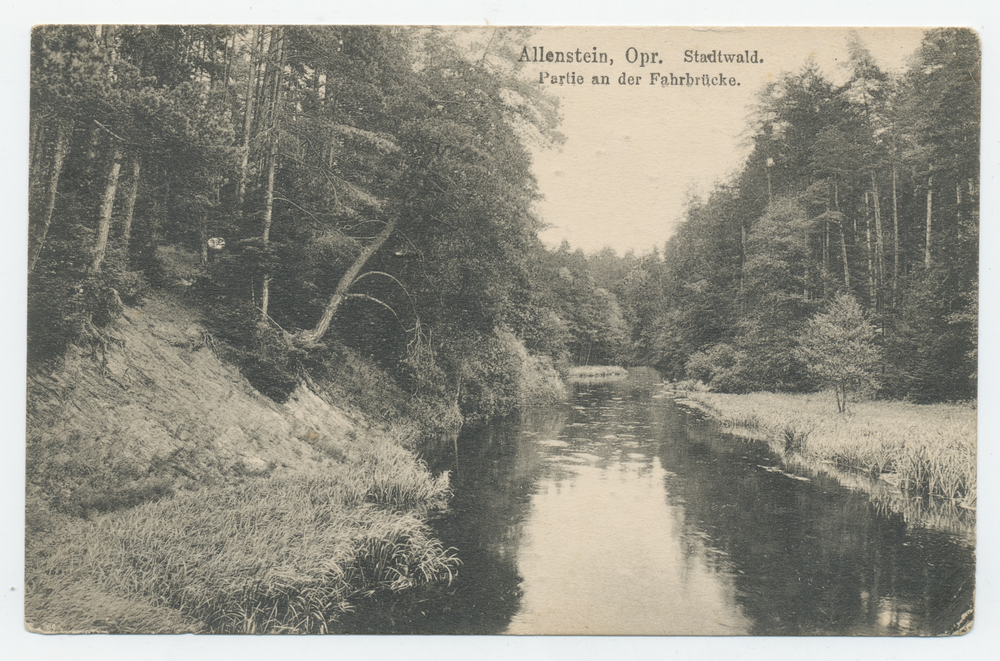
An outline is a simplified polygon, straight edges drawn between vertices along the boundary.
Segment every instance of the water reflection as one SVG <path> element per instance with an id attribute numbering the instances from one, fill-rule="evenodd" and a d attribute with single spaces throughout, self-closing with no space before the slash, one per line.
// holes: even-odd
<path id="1" fill-rule="evenodd" d="M 565 468 L 544 476 L 533 496 L 522 532 L 518 563 L 524 597 L 507 633 L 526 634 L 706 634 L 746 632 L 748 624 L 736 603 L 733 583 L 703 539 L 686 534 L 683 509 L 664 500 L 663 485 L 666 474 L 657 457 L 649 462 L 630 460 L 617 464 L 592 453 L 574 453 L 572 444 L 559 464 Z"/>
<path id="2" fill-rule="evenodd" d="M 451 470 L 456 495 L 451 510 L 433 523 L 444 544 L 457 548 L 463 564 L 455 581 L 367 604 L 345 623 L 346 630 L 362 632 L 612 634 L 812 634 L 867 635 L 932 634 L 948 631 L 971 605 L 974 561 L 971 546 L 944 532 L 918 529 L 872 505 L 866 494 L 845 489 L 831 476 L 787 473 L 768 449 L 729 437 L 664 399 L 653 399 L 651 377 L 641 375 L 618 383 L 577 385 L 570 407 L 527 413 L 521 421 L 463 434 L 456 455 L 452 438 L 427 457 L 439 470 Z"/>

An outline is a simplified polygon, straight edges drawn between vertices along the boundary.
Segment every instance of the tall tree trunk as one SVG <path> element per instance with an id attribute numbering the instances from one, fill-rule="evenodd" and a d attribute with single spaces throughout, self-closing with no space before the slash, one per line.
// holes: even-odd
<path id="1" fill-rule="evenodd" d="M 73 126 L 73 120 L 64 121 L 57 119 L 57 133 L 53 156 L 53 161 L 48 180 L 45 211 L 43 212 L 40 226 L 36 228 L 34 244 L 29 255 L 28 274 L 32 272 L 44 247 L 56 204 L 58 187 L 62 169 L 69 149 Z"/>
<path id="2" fill-rule="evenodd" d="M 361 270 L 368 261 L 389 238 L 397 226 L 398 219 L 393 217 L 384 228 L 364 250 L 360 253 L 346 273 L 341 278 L 317 325 L 311 330 L 302 332 L 298 336 L 299 341 L 306 345 L 320 340 L 326 332 L 340 305 L 347 296 L 350 288 L 356 280 Z"/>
<path id="3" fill-rule="evenodd" d="M 850 276 L 850 272 L 846 242 L 846 231 L 842 223 L 839 225 L 841 241 L 841 249 L 844 275 L 845 289 L 850 292 L 851 287 Z"/>
<path id="4" fill-rule="evenodd" d="M 933 196 L 933 175 L 929 174 L 926 195 L 926 218 L 925 241 L 925 250 L 924 265 L 926 269 L 930 269 L 932 264 L 932 218 Z"/>
<path id="5" fill-rule="evenodd" d="M 962 218 L 962 201 L 961 182 L 957 181 L 955 186 L 956 196 L 956 227 L 957 237 L 960 241 L 963 237 Z"/>
<path id="6" fill-rule="evenodd" d="M 94 273 L 100 272 L 102 263 L 105 257 L 110 229 L 111 219 L 118 183 L 121 166 L 122 154 L 121 146 L 114 145 L 112 160 L 106 180 L 105 190 L 99 212 L 97 237 L 93 251 L 93 259 L 89 270 Z"/>
<path id="7" fill-rule="evenodd" d="M 897 295 L 900 264 L 900 243 L 897 190 L 897 170 L 895 164 L 893 164 L 892 171 L 892 189 L 894 242 L 893 251 L 893 274 L 892 283 L 893 301 L 892 305 L 895 306 L 895 299 Z"/>
<path id="8" fill-rule="evenodd" d="M 216 92 L 220 78 L 220 68 L 218 64 L 217 51 L 217 36 L 213 29 L 210 33 L 210 37 L 207 41 L 206 48 L 208 51 L 208 57 L 206 58 L 209 62 L 209 89 L 211 93 Z"/>
<path id="9" fill-rule="evenodd" d="M 739 316 L 741 320 L 744 316 L 745 312 L 745 276 L 747 257 L 746 245 L 747 245 L 748 232 L 745 218 L 741 218 L 741 262 L 739 292 Z"/>
<path id="10" fill-rule="evenodd" d="M 207 216 L 206 211 L 198 211 L 198 228 L 200 248 L 200 262 L 202 266 L 208 266 L 208 256 L 209 252 L 208 245 Z"/>
<path id="11" fill-rule="evenodd" d="M 262 241 L 266 251 L 268 245 L 273 209 L 275 172 L 278 153 L 278 136 L 280 103 L 279 102 L 281 76 L 284 63 L 283 32 L 281 28 L 273 28 L 271 37 L 272 53 L 277 55 L 279 62 L 276 66 L 273 76 L 273 86 L 271 110 L 271 144 L 266 193 L 264 224 L 262 235 Z M 269 301 L 269 287 L 271 276 L 269 272 L 264 275 L 262 283 L 262 319 L 267 320 Z"/>
<path id="12" fill-rule="evenodd" d="M 821 294 L 824 301 L 828 295 L 829 271 L 830 224 L 829 220 L 825 219 L 823 225 L 823 231 L 821 255 Z"/>
<path id="13" fill-rule="evenodd" d="M 141 161 L 139 155 L 133 154 L 130 159 L 130 169 L 129 186 L 125 203 L 123 220 L 122 225 L 122 236 L 125 249 L 128 250 L 130 242 L 134 213 L 134 209 L 137 197 L 141 167 Z"/>
<path id="14" fill-rule="evenodd" d="M 262 236 L 262 241 L 266 251 L 269 244 L 269 236 L 272 219 L 274 182 L 277 157 L 277 139 L 272 135 L 272 142 L 267 182 L 264 221 Z M 262 318 L 266 320 L 268 314 L 270 273 L 264 274 L 262 285 Z"/>
<path id="15" fill-rule="evenodd" d="M 245 197 L 248 176 L 250 147 L 255 101 L 257 94 L 256 88 L 257 70 L 260 60 L 258 45 L 262 38 L 263 28 L 259 26 L 255 28 L 250 54 L 250 66 L 248 74 L 247 97 L 245 107 L 243 134 L 240 156 L 240 164 L 237 191 L 237 208 L 242 211 Z"/>
<path id="16" fill-rule="evenodd" d="M 31 187 L 29 195 L 35 190 L 34 184 L 41 178 L 42 165 L 46 134 L 45 129 L 45 121 L 41 118 L 37 112 L 30 113 L 29 144 L 29 183 Z"/>
<path id="17" fill-rule="evenodd" d="M 875 309 L 880 316 L 883 311 L 882 291 L 884 286 L 885 274 L 884 239 L 881 217 L 880 199 L 878 184 L 874 172 L 871 175 L 874 218 L 875 222 L 876 246 L 876 269 L 875 274 L 877 299 Z"/>
<path id="18" fill-rule="evenodd" d="M 842 260 L 843 264 L 845 289 L 849 292 L 851 288 L 850 273 L 846 241 L 846 229 L 844 225 L 844 218 L 840 213 L 839 196 L 839 184 L 835 180 L 834 185 L 834 196 L 835 208 L 841 221 L 838 225 L 840 231 Z"/>
<path id="19" fill-rule="evenodd" d="M 877 301 L 874 254 L 872 238 L 872 227 L 870 205 L 868 198 L 870 193 L 866 190 L 865 197 L 865 219 L 867 270 L 869 285 L 870 304 L 874 307 Z"/>

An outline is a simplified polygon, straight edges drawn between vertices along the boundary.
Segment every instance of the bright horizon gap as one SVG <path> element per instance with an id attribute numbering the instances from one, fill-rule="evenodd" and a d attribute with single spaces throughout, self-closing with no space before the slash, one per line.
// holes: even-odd
<path id="1" fill-rule="evenodd" d="M 528 63 L 525 76 L 535 81 L 542 70 L 557 74 L 585 73 L 585 84 L 546 84 L 546 91 L 559 98 L 563 121 L 558 130 L 568 139 L 560 148 L 533 149 L 533 169 L 543 198 L 534 208 L 545 228 L 537 234 L 548 249 L 557 249 L 565 239 L 571 248 L 592 256 L 608 246 L 620 257 L 631 251 L 638 257 L 662 250 L 683 220 L 688 199 L 705 196 L 739 172 L 750 150 L 746 143 L 750 110 L 764 84 L 784 72 L 796 72 L 812 57 L 826 79 L 836 84 L 846 81 L 847 41 L 854 31 L 886 73 L 900 73 L 923 38 L 922 28 L 729 28 L 710 30 L 690 28 L 616 29 L 594 28 L 538 28 L 527 46 L 598 48 L 619 59 L 606 69 L 612 84 L 598 88 L 586 80 L 595 71 L 592 65 Z M 649 72 L 662 75 L 733 75 L 740 84 L 735 87 L 665 87 L 649 83 Z M 761 64 L 725 65 L 684 62 L 686 50 L 700 53 L 757 51 Z M 646 50 L 659 53 L 660 64 L 645 67 L 620 61 L 629 46 L 640 44 Z M 644 76 L 640 85 L 618 85 L 618 75 L 623 72 Z"/>

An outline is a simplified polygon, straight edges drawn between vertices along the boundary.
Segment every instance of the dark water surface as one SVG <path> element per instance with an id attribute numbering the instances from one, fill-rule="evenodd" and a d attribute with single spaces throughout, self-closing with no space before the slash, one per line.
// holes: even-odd
<path id="1" fill-rule="evenodd" d="M 865 493 L 845 489 L 829 476 L 788 474 L 768 448 L 717 432 L 714 426 L 657 394 L 655 373 L 638 371 L 625 381 L 575 385 L 569 407 L 524 413 L 522 420 L 462 434 L 457 459 L 451 439 L 427 456 L 436 470 L 451 470 L 455 496 L 449 510 L 432 522 L 444 545 L 455 547 L 463 563 L 454 582 L 424 587 L 394 598 L 366 604 L 344 622 L 347 631 L 377 633 L 761 635 L 933 635 L 948 631 L 971 605 L 974 577 L 974 551 L 969 540 L 945 532 L 911 527 L 898 515 L 879 513 Z"/>

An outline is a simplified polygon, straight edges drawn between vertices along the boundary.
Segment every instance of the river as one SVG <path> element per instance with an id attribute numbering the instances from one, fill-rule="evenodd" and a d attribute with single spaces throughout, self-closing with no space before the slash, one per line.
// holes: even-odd
<path id="1" fill-rule="evenodd" d="M 949 631 L 971 605 L 974 582 L 974 546 L 969 536 L 911 524 L 875 505 L 864 491 L 845 488 L 832 477 L 801 470 L 789 473 L 768 447 L 718 432 L 716 426 L 658 393 L 658 379 L 653 371 L 633 371 L 626 380 L 574 385 L 568 406 L 523 412 L 519 420 L 463 433 L 455 446 L 451 438 L 427 455 L 433 469 L 451 471 L 455 495 L 450 507 L 431 522 L 444 545 L 454 547 L 463 562 L 455 579 L 364 604 L 343 623 L 345 631 L 361 633 L 756 635 L 933 635 Z"/>

